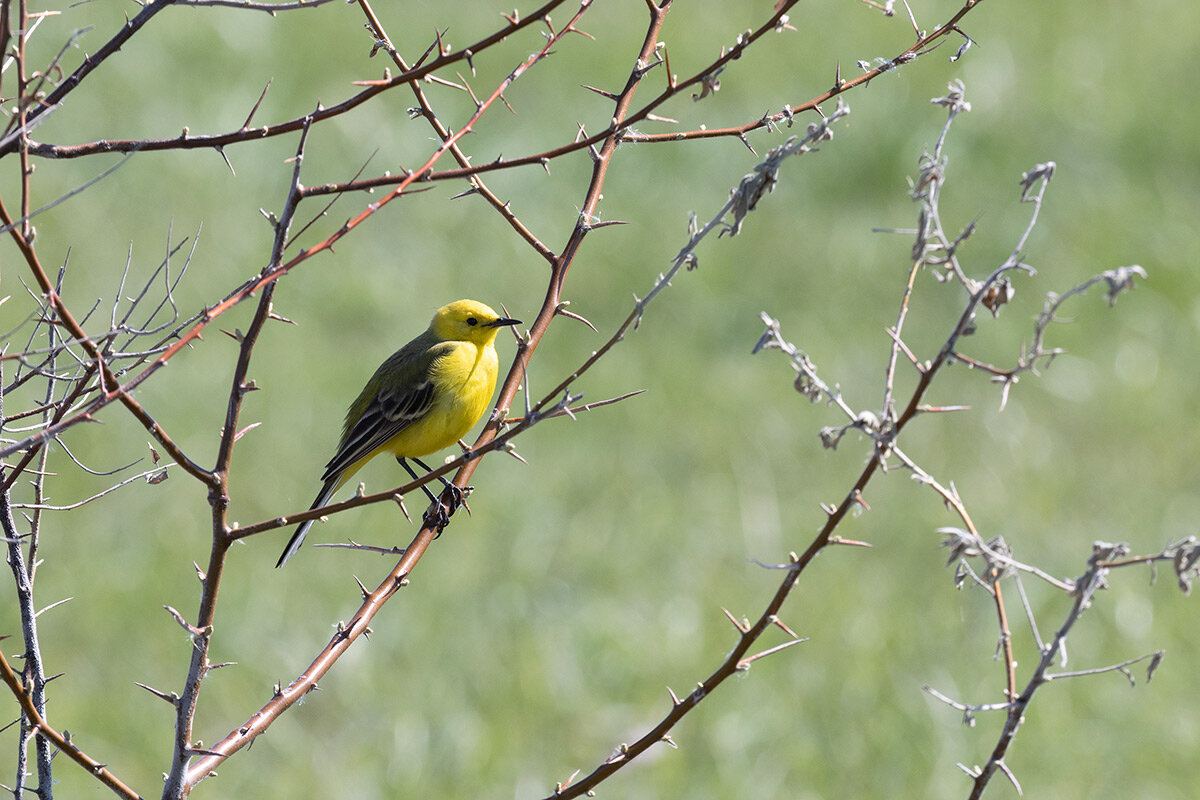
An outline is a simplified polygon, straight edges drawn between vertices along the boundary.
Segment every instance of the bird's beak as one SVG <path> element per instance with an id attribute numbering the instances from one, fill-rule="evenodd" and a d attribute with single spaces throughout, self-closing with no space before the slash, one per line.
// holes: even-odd
<path id="1" fill-rule="evenodd" d="M 486 325 L 489 327 L 493 327 L 512 326 L 521 324 L 520 320 L 509 318 L 500 318 Z"/>

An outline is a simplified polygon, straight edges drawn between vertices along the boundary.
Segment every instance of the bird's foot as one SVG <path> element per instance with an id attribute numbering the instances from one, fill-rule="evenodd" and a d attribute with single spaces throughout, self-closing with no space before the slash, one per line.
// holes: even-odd
<path id="1" fill-rule="evenodd" d="M 463 489 L 447 482 L 446 489 L 441 496 L 436 497 L 423 516 L 423 522 L 428 526 L 432 526 L 437 534 L 441 533 L 444 528 L 449 524 L 450 518 L 460 507 L 464 508 L 470 513 L 466 499 L 474 487 L 468 486 Z"/>
<path id="2" fill-rule="evenodd" d="M 459 487 L 451 483 L 447 483 L 446 488 L 446 494 L 449 494 L 449 514 L 451 515 L 460 507 L 465 508 L 470 515 L 470 510 L 466 500 L 474 488 L 473 486 Z"/>
<path id="3" fill-rule="evenodd" d="M 435 532 L 435 536 L 440 535 L 444 528 L 448 525 L 450 516 L 453 512 L 439 500 L 433 503 L 425 512 L 423 516 L 423 522 L 425 526 L 433 528 Z"/>

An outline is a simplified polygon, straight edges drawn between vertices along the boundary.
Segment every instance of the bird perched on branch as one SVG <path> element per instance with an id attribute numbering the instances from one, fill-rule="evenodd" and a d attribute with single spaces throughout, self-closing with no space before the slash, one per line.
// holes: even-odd
<path id="1" fill-rule="evenodd" d="M 464 299 L 439 308 L 426 330 L 383 362 L 349 408 L 336 454 L 325 467 L 322 489 L 309 509 L 325 506 L 336 491 L 367 462 L 382 452 L 391 453 L 415 480 L 417 476 L 405 459 L 410 459 L 429 470 L 418 458 L 454 444 L 474 426 L 488 407 L 497 379 L 498 359 L 494 344 L 499 328 L 520 324 L 519 320 L 502 317 L 484 303 Z M 314 519 L 300 523 L 275 566 L 281 567 L 300 547 Z M 422 487 L 435 504 L 439 503 L 428 490 Z"/>

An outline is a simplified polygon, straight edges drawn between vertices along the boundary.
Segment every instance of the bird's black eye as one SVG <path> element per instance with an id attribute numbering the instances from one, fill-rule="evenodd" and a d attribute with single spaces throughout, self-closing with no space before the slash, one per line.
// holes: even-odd
<path id="1" fill-rule="evenodd" d="M 466 321 L 468 326 L 477 326 L 478 322 L 477 318 L 473 317 L 469 317 Z"/>

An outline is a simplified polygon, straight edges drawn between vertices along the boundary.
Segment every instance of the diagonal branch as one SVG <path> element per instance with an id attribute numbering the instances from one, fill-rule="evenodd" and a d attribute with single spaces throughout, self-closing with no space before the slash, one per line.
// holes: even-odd
<path id="1" fill-rule="evenodd" d="M 74 744 L 69 737 L 52 728 L 38 711 L 29 694 L 25 692 L 17 675 L 1 652 L 0 655 L 0 678 L 8 687 L 20 705 L 23 713 L 30 723 L 37 728 L 39 734 L 54 744 L 56 748 L 93 775 L 118 796 L 127 800 L 141 800 L 141 796 L 134 790 L 122 782 L 103 764 L 90 757 Z"/>

